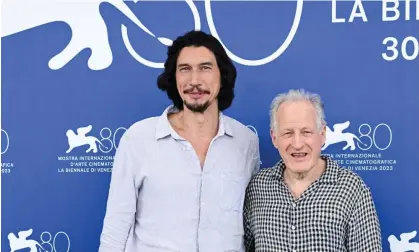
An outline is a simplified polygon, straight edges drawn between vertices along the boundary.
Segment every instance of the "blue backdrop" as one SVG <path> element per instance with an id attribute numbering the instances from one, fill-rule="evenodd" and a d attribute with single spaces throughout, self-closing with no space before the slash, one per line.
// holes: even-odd
<path id="1" fill-rule="evenodd" d="M 331 130 L 324 150 L 348 168 L 357 171 L 371 188 L 381 224 L 384 251 L 419 251 L 419 235 L 414 237 L 419 228 L 419 134 L 417 128 L 419 120 L 419 0 L 411 1 L 407 12 L 405 2 L 398 3 L 397 11 L 390 11 L 395 2 L 368 1 L 322 2 L 304 1 L 148 1 L 128 2 L 108 1 L 17 1 L 6 0 L 4 6 L 2 45 L 2 157 L 2 251 L 29 251 L 34 240 L 50 251 L 97 251 L 109 186 L 113 157 L 123 132 L 136 121 L 160 114 L 170 103 L 165 94 L 157 89 L 156 80 L 166 56 L 167 43 L 194 27 L 208 32 L 214 27 L 233 58 L 238 71 L 236 97 L 232 107 L 225 112 L 258 132 L 263 167 L 272 166 L 280 158 L 269 137 L 269 104 L 276 94 L 292 88 L 303 88 L 320 94 L 325 102 L 326 119 Z M 67 133 L 90 125 L 91 129 L 81 141 L 79 146 L 70 143 Z M 391 239 L 403 237 L 411 237 L 410 243 Z M 90 146 L 98 150 L 86 153 Z M 95 138 L 101 143 L 90 141 Z"/>

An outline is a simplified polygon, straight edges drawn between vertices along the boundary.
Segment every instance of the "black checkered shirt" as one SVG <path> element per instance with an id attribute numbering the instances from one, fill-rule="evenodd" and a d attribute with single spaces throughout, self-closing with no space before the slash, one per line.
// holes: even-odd
<path id="1" fill-rule="evenodd" d="M 285 183 L 282 176 L 285 165 L 282 160 L 272 168 L 262 169 L 250 182 L 246 192 L 244 212 L 245 245 L 247 252 L 298 252 L 302 251 L 311 252 L 339 252 L 343 251 L 356 252 L 382 252 L 381 231 L 373 200 L 369 189 L 358 175 L 346 169 L 339 167 L 337 163 L 327 156 L 321 156 L 326 162 L 326 169 L 322 176 L 317 180 L 296 200 L 292 195 Z"/>

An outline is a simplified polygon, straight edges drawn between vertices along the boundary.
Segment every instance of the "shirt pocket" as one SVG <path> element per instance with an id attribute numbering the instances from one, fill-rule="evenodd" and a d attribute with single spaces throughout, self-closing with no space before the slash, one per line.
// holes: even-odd
<path id="1" fill-rule="evenodd" d="M 220 196 L 218 200 L 221 210 L 226 211 L 234 211 L 242 214 L 243 208 L 244 198 L 246 187 L 246 179 L 242 178 L 235 178 L 233 179 L 225 177 L 221 179 L 220 190 Z"/>
<path id="2" fill-rule="evenodd" d="M 245 151 L 239 149 L 231 155 L 225 158 L 225 159 L 222 163 L 220 173 L 220 194 L 218 199 L 220 208 L 225 211 L 231 211 L 242 212 L 243 208 L 244 199 L 245 193 L 246 188 L 250 178 L 248 162 L 247 163 L 248 158 Z"/>

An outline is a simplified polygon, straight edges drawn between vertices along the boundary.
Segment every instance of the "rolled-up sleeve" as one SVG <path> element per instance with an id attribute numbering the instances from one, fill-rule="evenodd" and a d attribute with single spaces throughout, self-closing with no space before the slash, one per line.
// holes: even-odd
<path id="1" fill-rule="evenodd" d="M 137 198 L 138 196 L 135 183 L 135 175 L 133 172 L 133 158 L 128 136 L 126 132 L 122 137 L 118 148 L 115 155 L 108 197 L 105 217 L 104 219 L 102 232 L 100 238 L 99 252 L 118 252 L 125 251 L 126 245 L 130 231 L 134 224 L 135 218 Z"/>

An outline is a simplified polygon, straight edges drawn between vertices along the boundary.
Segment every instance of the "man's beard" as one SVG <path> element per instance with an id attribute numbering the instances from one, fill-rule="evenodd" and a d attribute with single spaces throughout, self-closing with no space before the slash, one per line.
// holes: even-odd
<path id="1" fill-rule="evenodd" d="M 185 106 L 190 110 L 193 112 L 198 113 L 202 113 L 209 107 L 210 103 L 209 101 L 204 102 L 206 103 L 200 104 L 191 104 L 185 101 L 184 102 L 184 106 Z"/>
<path id="2" fill-rule="evenodd" d="M 208 108 L 210 104 L 209 100 L 203 103 L 204 104 L 188 103 L 185 99 L 183 102 L 186 107 L 193 112 L 198 113 L 202 113 Z M 194 86 L 190 88 L 183 91 L 185 92 L 183 93 L 187 94 L 196 90 L 196 92 L 200 92 L 206 94 L 210 94 L 210 92 L 209 91 L 204 89 L 199 86 Z"/>

